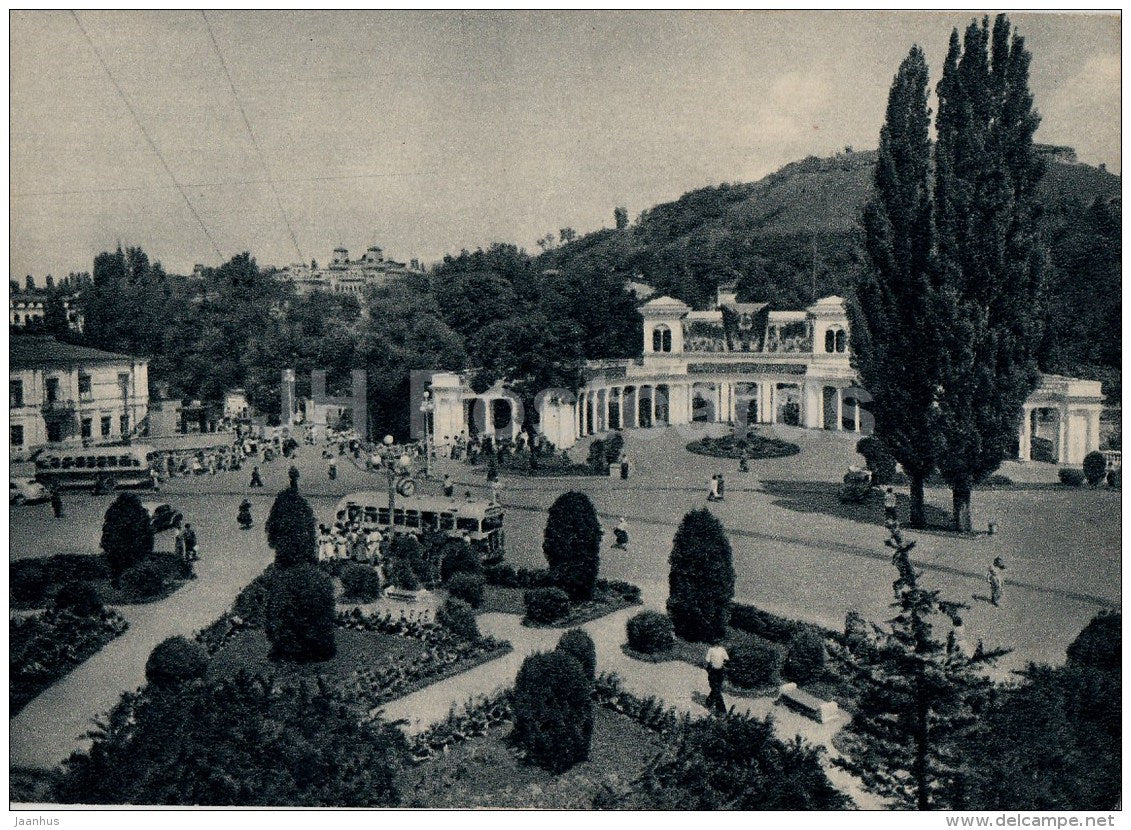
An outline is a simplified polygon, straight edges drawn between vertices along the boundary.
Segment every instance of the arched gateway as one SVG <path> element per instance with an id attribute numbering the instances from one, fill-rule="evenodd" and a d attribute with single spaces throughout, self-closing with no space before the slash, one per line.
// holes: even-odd
<path id="1" fill-rule="evenodd" d="M 743 425 L 780 423 L 814 429 L 870 434 L 867 392 L 859 387 L 850 359 L 847 312 L 842 297 L 824 297 L 802 311 L 773 311 L 764 303 L 738 303 L 734 292 L 720 289 L 714 310 L 694 311 L 678 300 L 663 295 L 642 304 L 642 358 L 591 361 L 586 368 L 586 381 L 576 395 L 560 392 L 546 394 L 539 402 L 539 430 L 559 448 L 569 448 L 581 437 L 618 429 L 632 429 L 697 422 L 722 422 Z M 1080 465 L 1085 454 L 1099 446 L 1100 383 L 1047 375 L 1026 403 L 1019 435 L 1019 458 L 1029 459 L 1033 436 L 1048 431 L 1044 413 L 1056 411 L 1055 461 Z M 475 432 L 474 412 L 481 401 L 495 407 L 503 399 L 509 400 L 511 419 L 491 430 L 501 437 L 517 435 L 521 425 L 520 406 L 501 386 L 477 396 L 465 378 L 453 373 L 433 373 L 431 386 L 436 406 L 431 439 L 439 444 Z"/>

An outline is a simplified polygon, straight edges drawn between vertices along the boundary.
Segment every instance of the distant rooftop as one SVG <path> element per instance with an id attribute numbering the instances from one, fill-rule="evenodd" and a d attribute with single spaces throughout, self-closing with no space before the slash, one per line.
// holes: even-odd
<path id="1" fill-rule="evenodd" d="M 116 363 L 143 360 L 142 358 L 59 342 L 51 337 L 19 335 L 9 337 L 10 358 L 9 363 L 10 370 L 86 365 L 98 363 Z"/>

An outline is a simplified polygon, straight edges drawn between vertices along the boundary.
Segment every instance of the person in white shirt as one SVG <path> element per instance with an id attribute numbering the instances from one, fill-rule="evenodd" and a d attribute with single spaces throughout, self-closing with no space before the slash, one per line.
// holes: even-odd
<path id="1" fill-rule="evenodd" d="M 725 677 L 725 667 L 730 656 L 722 645 L 712 645 L 706 652 L 705 661 L 710 692 L 705 705 L 714 715 L 726 715 L 727 709 L 722 694 L 722 690 Z"/>

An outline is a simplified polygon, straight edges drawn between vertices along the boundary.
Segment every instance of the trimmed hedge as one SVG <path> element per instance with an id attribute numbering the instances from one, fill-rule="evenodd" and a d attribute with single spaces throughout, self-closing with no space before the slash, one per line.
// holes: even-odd
<path id="1" fill-rule="evenodd" d="M 574 628 L 563 633 L 557 645 L 555 650 L 568 654 L 576 659 L 582 667 L 587 677 L 592 682 L 596 675 L 596 666 L 597 662 L 595 646 L 592 639 L 587 632 L 579 628 Z"/>
<path id="2" fill-rule="evenodd" d="M 101 614 L 104 608 L 97 590 L 87 582 L 69 581 L 59 588 L 54 597 L 54 607 L 59 610 L 70 610 L 81 616 L 91 616 Z"/>
<path id="3" fill-rule="evenodd" d="M 685 445 L 688 451 L 696 454 L 737 460 L 745 455 L 750 460 L 791 456 L 800 452 L 799 446 L 793 443 L 752 433 L 745 438 L 738 438 L 732 434 L 718 438 L 705 437 Z"/>
<path id="4" fill-rule="evenodd" d="M 534 653 L 525 659 L 516 677 L 512 700 L 515 723 L 513 738 L 535 764 L 555 774 L 560 773 L 588 758 L 594 719 L 593 685 L 576 659 L 563 652 Z"/>
<path id="5" fill-rule="evenodd" d="M 483 575 L 463 572 L 456 572 L 447 583 L 448 596 L 462 601 L 472 608 L 478 609 L 483 601 L 485 581 Z"/>
<path id="6" fill-rule="evenodd" d="M 1107 462 L 1105 456 L 1100 451 L 1092 451 L 1086 455 L 1083 461 L 1083 472 L 1089 484 L 1096 486 L 1103 482 L 1107 468 Z"/>
<path id="7" fill-rule="evenodd" d="M 1031 460 L 1041 462 L 1052 463 L 1056 462 L 1054 441 L 1036 436 L 1031 437 Z"/>
<path id="8" fill-rule="evenodd" d="M 752 635 L 734 644 L 729 651 L 729 661 L 727 665 L 727 678 L 736 686 L 749 689 L 760 688 L 779 684 L 783 661 L 783 652 L 781 648 L 759 637 Z"/>
<path id="9" fill-rule="evenodd" d="M 480 635 L 475 618 L 470 606 L 462 600 L 449 596 L 437 613 L 437 622 L 458 636 L 469 641 L 475 641 L 479 639 Z"/>
<path id="10" fill-rule="evenodd" d="M 1085 482 L 1085 474 L 1082 469 L 1070 468 L 1061 468 L 1058 472 L 1058 476 L 1061 483 L 1067 486 L 1079 487 Z"/>
<path id="11" fill-rule="evenodd" d="M 347 563 L 341 572 L 340 578 L 342 583 L 344 596 L 354 599 L 367 602 L 374 601 L 380 597 L 382 588 L 380 574 L 374 567 L 357 563 Z"/>
<path id="12" fill-rule="evenodd" d="M 155 647 L 146 662 L 145 673 L 147 681 L 155 685 L 167 687 L 198 678 L 203 677 L 207 669 L 209 658 L 203 646 L 182 636 L 175 636 L 166 639 Z"/>
<path id="13" fill-rule="evenodd" d="M 645 654 L 654 654 L 670 650 L 674 645 L 674 631 L 671 619 L 665 614 L 653 611 L 642 611 L 629 619 L 626 624 L 627 645 L 635 651 Z"/>
<path id="14" fill-rule="evenodd" d="M 140 599 L 153 597 L 161 593 L 164 588 L 164 576 L 161 570 L 155 563 L 143 561 L 127 569 L 120 575 L 120 585 L 124 591 Z"/>
<path id="15" fill-rule="evenodd" d="M 314 564 L 300 564 L 274 570 L 268 582 L 267 603 L 264 628 L 272 647 L 271 655 L 273 659 L 286 659 L 301 662 L 326 660 L 334 656 L 336 649 L 334 636 L 335 620 L 334 591 L 332 581 Z"/>
<path id="16" fill-rule="evenodd" d="M 569 597 L 563 590 L 553 587 L 530 589 L 524 593 L 524 603 L 527 618 L 531 621 L 536 623 L 551 624 L 565 618 L 569 613 Z"/>
<path id="17" fill-rule="evenodd" d="M 790 641 L 784 667 L 786 677 L 799 684 L 805 684 L 821 678 L 825 674 L 827 659 L 826 645 L 823 637 L 812 628 L 802 627 L 794 635 Z"/>

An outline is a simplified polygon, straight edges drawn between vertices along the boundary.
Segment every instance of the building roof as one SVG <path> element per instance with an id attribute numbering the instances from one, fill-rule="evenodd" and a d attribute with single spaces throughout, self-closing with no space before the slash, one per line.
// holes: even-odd
<path id="1" fill-rule="evenodd" d="M 688 306 L 680 301 L 669 296 L 662 296 L 650 300 L 642 305 L 639 309 L 643 312 L 666 312 L 678 314 L 685 314 L 691 310 Z"/>
<path id="2" fill-rule="evenodd" d="M 144 361 L 144 358 L 104 351 L 87 347 L 59 342 L 52 337 L 17 335 L 9 338 L 10 357 L 9 362 L 10 370 L 41 368 L 51 366 L 77 366 L 104 363 L 115 363 Z"/>

